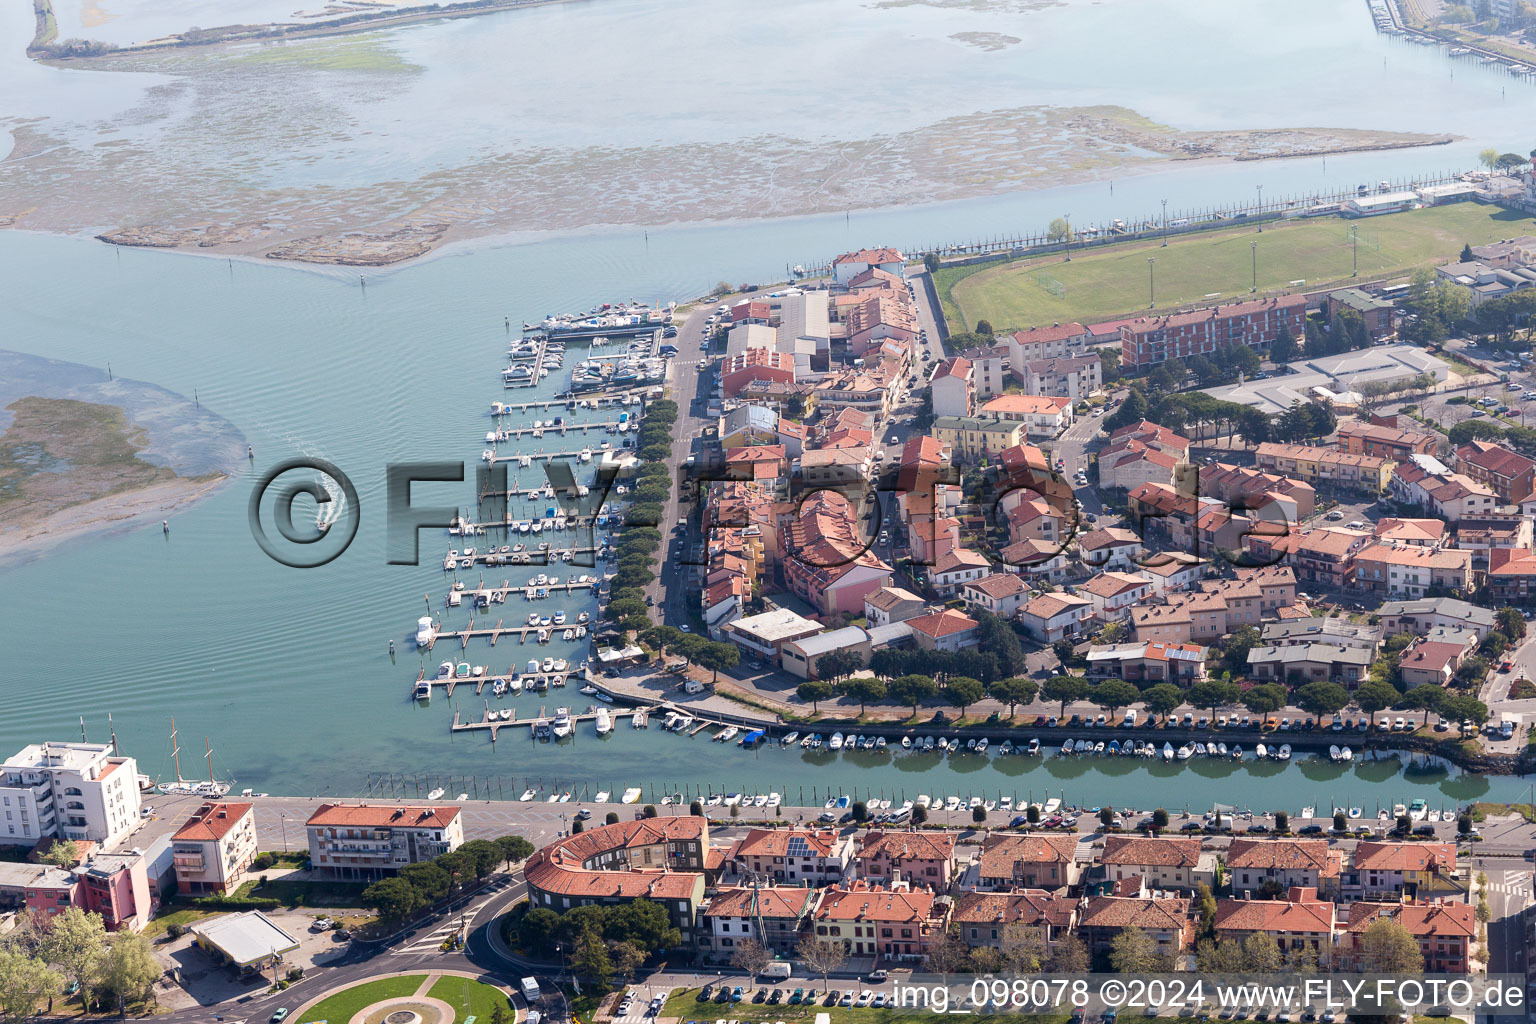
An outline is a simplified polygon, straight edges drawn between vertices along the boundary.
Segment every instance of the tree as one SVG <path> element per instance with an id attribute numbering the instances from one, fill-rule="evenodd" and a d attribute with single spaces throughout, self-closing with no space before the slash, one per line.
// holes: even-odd
<path id="1" fill-rule="evenodd" d="M 1335 714 L 1344 708 L 1349 702 L 1349 695 L 1346 689 L 1332 682 L 1320 681 L 1304 685 L 1296 691 L 1296 705 L 1319 718 Z"/>
<path id="2" fill-rule="evenodd" d="M 1110 827 L 1115 817 L 1113 808 L 1109 806 L 1103 806 L 1099 809 L 1098 816 L 1099 820 L 1102 826 L 1106 828 Z"/>
<path id="3" fill-rule="evenodd" d="M 1112 721 L 1116 711 L 1137 701 L 1140 697 L 1140 691 L 1132 684 L 1122 679 L 1113 678 L 1102 681 L 1093 687 L 1090 698 L 1095 705 L 1105 710 Z"/>
<path id="4" fill-rule="evenodd" d="M 1088 685 L 1085 679 L 1077 676 L 1062 675 L 1049 678 L 1041 688 L 1041 694 L 1047 699 L 1060 704 L 1060 716 L 1065 717 L 1067 704 L 1082 700 L 1088 694 Z"/>
<path id="5" fill-rule="evenodd" d="M 1281 951 L 1273 937 L 1260 933 L 1254 933 L 1246 937 L 1242 943 L 1242 951 L 1245 970 L 1251 973 L 1278 973 L 1283 969 L 1284 963 Z"/>
<path id="6" fill-rule="evenodd" d="M 1457 721 L 1470 720 L 1479 728 L 1489 719 L 1489 710 L 1486 704 L 1470 694 L 1455 694 L 1444 697 L 1439 713 L 1442 717 Z"/>
<path id="7" fill-rule="evenodd" d="M 648 819 L 653 819 L 659 817 L 659 811 L 655 804 L 647 804 L 643 809 L 643 816 Z"/>
<path id="8" fill-rule="evenodd" d="M 850 811 L 854 820 L 860 822 L 868 820 L 870 816 L 867 803 L 863 801 L 854 801 L 850 807 Z"/>
<path id="9" fill-rule="evenodd" d="M 1275 831 L 1279 833 L 1289 832 L 1289 820 L 1288 813 L 1284 811 L 1277 811 L 1274 813 Z"/>
<path id="10" fill-rule="evenodd" d="M 823 980 L 823 988 L 827 983 L 827 978 L 830 973 L 839 969 L 848 957 L 845 945 L 840 942 L 818 939 L 808 934 L 800 940 L 796 947 L 797 956 L 811 972 L 820 974 Z"/>
<path id="11" fill-rule="evenodd" d="M 502 859 L 502 853 L 500 847 L 492 841 L 483 839 L 474 839 L 463 843 L 458 850 L 471 865 L 471 872 L 477 880 L 485 878 L 494 871 L 496 866 Z"/>
<path id="12" fill-rule="evenodd" d="M 576 943 L 575 954 L 572 960 L 572 966 L 587 977 L 600 988 L 607 989 L 614 972 L 614 966 L 606 945 L 601 936 L 592 931 L 580 936 Z"/>
<path id="13" fill-rule="evenodd" d="M 1051 242 L 1066 242 L 1071 240 L 1073 236 L 1069 222 L 1064 218 L 1058 217 L 1050 221 L 1047 230 L 1047 240 Z M 1495 162 L 1498 155 L 1496 151 L 1485 151 L 1492 152 Z"/>
<path id="14" fill-rule="evenodd" d="M 77 844 L 72 840 L 56 840 L 39 858 L 41 863 L 65 869 L 73 868 L 79 861 L 79 852 Z"/>
<path id="15" fill-rule="evenodd" d="M 1207 679 L 1191 687 L 1188 696 L 1189 702 L 1195 706 L 1208 709 L 1214 715 L 1219 707 L 1236 702 L 1241 694 L 1240 688 L 1236 684 L 1219 680 Z"/>
<path id="16" fill-rule="evenodd" d="M 1039 971 L 1045 954 L 1045 946 L 1040 930 L 1021 921 L 1006 924 L 998 947 L 1003 955 L 1006 969 L 1021 973 L 1031 973 Z"/>
<path id="17" fill-rule="evenodd" d="M 926 964 L 928 971 L 945 975 L 951 973 L 968 971 L 970 966 L 969 959 L 970 953 L 969 946 L 958 933 L 958 929 L 950 929 L 935 936 L 929 945 Z"/>
<path id="18" fill-rule="evenodd" d="M 1152 818 L 1153 827 L 1159 831 L 1167 828 L 1169 823 L 1169 816 L 1166 808 L 1158 807 L 1153 811 Z"/>
<path id="19" fill-rule="evenodd" d="M 1271 343 L 1270 358 L 1276 364 L 1289 362 L 1297 358 L 1298 352 L 1297 342 L 1288 325 L 1283 322 L 1279 328 L 1275 340 Z"/>
<path id="20" fill-rule="evenodd" d="M 1458 833 L 1462 835 L 1467 835 L 1471 833 L 1473 826 L 1473 817 L 1469 814 L 1463 813 L 1458 818 Z"/>
<path id="21" fill-rule="evenodd" d="M 1429 712 L 1441 709 L 1447 693 L 1441 686 L 1434 684 L 1422 684 L 1408 691 L 1399 704 L 1406 709 L 1417 709 L 1425 711 L 1420 727 L 1427 725 Z"/>
<path id="22" fill-rule="evenodd" d="M 1210 937 L 1214 931 L 1214 922 L 1218 908 L 1216 900 L 1209 885 L 1204 882 L 1199 882 L 1196 887 L 1194 907 L 1199 917 L 1198 934 L 1203 937 Z"/>
<path id="23" fill-rule="evenodd" d="M 809 680 L 797 686 L 796 693 L 801 700 L 811 702 L 813 706 L 813 714 L 819 713 L 819 700 L 829 699 L 835 695 L 835 689 L 831 683 L 820 680 Z"/>
<path id="24" fill-rule="evenodd" d="M 735 668 L 739 661 L 740 649 L 732 642 L 712 642 L 705 644 L 699 654 L 694 660 L 701 666 L 712 671 L 712 683 L 717 682 L 719 671 Z"/>
<path id="25" fill-rule="evenodd" d="M 585 822 L 580 818 L 573 820 L 570 831 L 572 835 L 580 834 L 584 832 L 585 828 Z"/>
<path id="26" fill-rule="evenodd" d="M 1127 397 L 1115 411 L 1104 417 L 1104 427 L 1111 432 L 1125 426 L 1136 423 L 1146 418 L 1148 407 L 1147 399 L 1138 389 L 1132 387 Z"/>
<path id="27" fill-rule="evenodd" d="M 923 262 L 926 270 L 931 274 L 938 270 L 940 266 L 940 257 L 935 253 L 930 252 L 924 255 Z"/>
<path id="28" fill-rule="evenodd" d="M 153 995 L 154 985 L 164 972 L 153 952 L 149 941 L 144 935 L 125 930 L 115 933 L 100 965 L 100 987 L 115 999 L 120 1015 L 124 1014 L 128 1004 L 145 1002 Z"/>
<path id="29" fill-rule="evenodd" d="M 984 695 L 984 686 L 979 680 L 966 676 L 956 676 L 949 679 L 945 688 L 945 696 L 948 703 L 958 709 L 962 718 L 967 707 L 982 699 Z"/>
<path id="30" fill-rule="evenodd" d="M 703 804 L 696 800 L 690 803 L 689 813 L 693 816 L 703 816 L 704 811 Z"/>
<path id="31" fill-rule="evenodd" d="M 86 912 L 76 907 L 70 907 L 53 918 L 40 950 L 43 959 L 63 973 L 68 980 L 78 985 L 82 1008 L 89 1012 L 91 991 L 94 984 L 98 967 L 106 947 L 106 933 L 101 915 Z"/>
<path id="32" fill-rule="evenodd" d="M 1285 688 L 1279 684 L 1269 683 L 1252 687 L 1242 695 L 1243 706 L 1253 713 L 1262 715 L 1274 712 L 1284 705 L 1286 698 Z"/>
<path id="33" fill-rule="evenodd" d="M 756 978 L 773 958 L 767 949 L 759 942 L 750 938 L 739 940 L 730 960 L 731 965 L 742 971 L 749 979 Z"/>
<path id="34" fill-rule="evenodd" d="M 1332 822 L 1332 827 L 1335 832 L 1343 832 L 1347 826 L 1347 819 L 1345 813 L 1341 811 L 1334 811 Z"/>
<path id="35" fill-rule="evenodd" d="M 515 835 L 507 835 L 498 838 L 495 842 L 498 847 L 505 862 L 506 867 L 510 870 L 512 864 L 526 859 L 536 851 L 533 844 L 523 837 Z"/>
<path id="36" fill-rule="evenodd" d="M 888 684 L 887 693 L 890 698 L 911 707 L 916 717 L 918 707 L 923 701 L 931 699 L 937 695 L 937 687 L 933 679 L 927 675 L 909 674 L 898 677 Z"/>
<path id="37" fill-rule="evenodd" d="M 387 921 L 400 921 L 428 903 L 422 892 L 399 875 L 388 878 L 380 878 L 362 891 L 362 904 Z"/>
<path id="38" fill-rule="evenodd" d="M 886 684 L 877 678 L 867 676 L 848 679 L 842 691 L 848 696 L 859 701 L 861 716 L 865 711 L 867 702 L 880 702 L 886 697 L 887 689 Z"/>
<path id="39" fill-rule="evenodd" d="M 1156 941 L 1141 928 L 1133 925 L 1123 929 L 1112 939 L 1109 954 L 1109 964 L 1114 971 L 1124 974 L 1145 974 L 1160 971 L 1164 965 L 1164 959 L 1158 951 Z"/>
<path id="40" fill-rule="evenodd" d="M 616 811 L 610 811 L 605 814 L 605 824 L 609 825 L 618 824 L 621 819 Z"/>
<path id="41" fill-rule="evenodd" d="M 1361 685 L 1355 692 L 1355 704 L 1374 719 L 1376 713 L 1395 704 L 1400 697 L 1399 692 L 1389 683 L 1378 680 L 1371 680 Z"/>
<path id="42" fill-rule="evenodd" d="M 413 888 L 421 899 L 420 905 L 440 900 L 447 895 L 451 884 L 450 878 L 446 870 L 435 862 L 420 862 L 402 867 L 397 876 Z"/>
<path id="43" fill-rule="evenodd" d="M 1089 959 L 1086 946 L 1077 935 L 1069 933 L 1058 938 L 1056 945 L 1046 963 L 1046 969 L 1052 973 L 1069 974 L 1086 973 L 1089 967 Z"/>
<path id="44" fill-rule="evenodd" d="M 991 323 L 987 319 L 982 319 L 977 321 L 975 333 L 990 336 L 994 333 Z"/>
<path id="45" fill-rule="evenodd" d="M 1459 262 L 1466 263 L 1472 262 L 1476 259 L 1469 243 L 1465 243 L 1459 257 Z"/>
<path id="46" fill-rule="evenodd" d="M 1382 917 L 1373 922 L 1361 935 L 1360 944 L 1364 971 L 1373 973 L 1411 975 L 1422 973 L 1424 966 L 1422 954 L 1417 940 L 1404 926 L 1389 918 Z"/>
<path id="47" fill-rule="evenodd" d="M 1496 612 L 1497 629 L 1513 640 L 1518 640 L 1524 638 L 1527 627 L 1523 615 L 1516 609 L 1512 607 L 1503 607 Z"/>
<path id="48" fill-rule="evenodd" d="M 1497 149 L 1489 147 L 1481 150 L 1478 155 L 1478 161 L 1491 172 L 1497 167 L 1498 161 L 1500 155 Z"/>
<path id="49" fill-rule="evenodd" d="M 1490 667 L 1488 660 L 1480 655 L 1471 655 L 1464 659 L 1458 667 L 1455 674 L 1456 679 L 1468 685 L 1480 685 L 1486 677 Z"/>
<path id="50" fill-rule="evenodd" d="M 987 819 L 987 812 L 985 806 L 979 804 L 972 809 L 972 814 L 973 822 L 977 824 L 984 824 Z"/>
<path id="51" fill-rule="evenodd" d="M 0 947 L 0 1020 L 7 1024 L 19 1024 L 34 1014 L 44 999 L 50 1000 L 62 989 L 62 977 L 50 968 L 43 960 L 16 949 Z"/>
<path id="52" fill-rule="evenodd" d="M 863 659 L 855 650 L 833 650 L 817 659 L 817 674 L 820 679 L 835 680 L 848 676 L 863 667 Z"/>
<path id="53" fill-rule="evenodd" d="M 1227 670 L 1237 677 L 1248 673 L 1247 660 L 1250 650 L 1261 642 L 1261 633 L 1252 625 L 1245 625 L 1235 630 L 1220 644 Z"/>
<path id="54" fill-rule="evenodd" d="M 1150 713 L 1161 715 L 1166 715 L 1182 704 L 1184 700 L 1184 693 L 1177 685 L 1169 683 L 1160 683 L 1151 687 L 1142 694 L 1143 702 Z"/>
<path id="55" fill-rule="evenodd" d="M 998 680 L 992 683 L 989 692 L 992 697 L 1008 706 L 1008 717 L 1013 719 L 1017 705 L 1032 703 L 1039 692 L 1039 685 L 1027 677 L 1013 676 Z"/>
<path id="56" fill-rule="evenodd" d="M 929 816 L 926 808 L 920 805 L 915 805 L 911 811 L 911 822 L 915 825 L 919 825 L 923 824 L 927 821 Z"/>

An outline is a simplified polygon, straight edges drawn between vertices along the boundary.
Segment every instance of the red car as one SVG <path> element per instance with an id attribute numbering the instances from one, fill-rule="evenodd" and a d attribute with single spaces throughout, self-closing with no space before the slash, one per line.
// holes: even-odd
<path id="1" fill-rule="evenodd" d="M 1511 659 L 1505 659 L 1500 665 L 1500 671 L 1509 671 L 1513 668 L 1513 663 Z"/>

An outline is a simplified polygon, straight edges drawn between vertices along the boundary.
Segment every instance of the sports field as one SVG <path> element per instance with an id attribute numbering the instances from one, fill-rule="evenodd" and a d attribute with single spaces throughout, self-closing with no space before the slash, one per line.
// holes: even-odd
<path id="1" fill-rule="evenodd" d="M 1353 220 L 1334 217 L 1266 224 L 1262 233 L 1250 226 L 1171 237 L 1166 248 L 1156 240 L 1132 242 L 1074 255 L 1069 262 L 1058 255 L 937 271 L 936 282 L 951 330 L 970 330 L 983 318 L 997 331 L 1070 321 L 1093 322 L 1147 310 L 1149 302 L 1149 269 L 1155 276 L 1156 307 L 1169 308 L 1204 301 L 1213 293 L 1226 301 L 1250 296 L 1256 244 L 1257 291 L 1291 291 L 1351 282 L 1353 252 L 1352 229 L 1358 234 L 1359 279 L 1399 273 L 1456 259 L 1464 244 L 1478 244 L 1536 232 L 1536 218 L 1472 202 Z"/>

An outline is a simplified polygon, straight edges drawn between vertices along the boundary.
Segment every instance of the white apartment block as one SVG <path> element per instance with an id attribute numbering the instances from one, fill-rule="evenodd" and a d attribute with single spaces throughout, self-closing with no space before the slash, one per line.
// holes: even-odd
<path id="1" fill-rule="evenodd" d="M 0 768 L 0 843 L 34 845 L 45 837 L 93 841 L 110 849 L 140 822 L 140 804 L 136 764 L 133 758 L 113 756 L 111 745 L 67 742 L 48 742 L 26 746 Z"/>

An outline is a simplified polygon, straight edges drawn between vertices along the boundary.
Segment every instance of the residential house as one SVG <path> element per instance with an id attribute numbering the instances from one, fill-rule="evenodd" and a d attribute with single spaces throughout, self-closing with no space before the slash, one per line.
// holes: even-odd
<path id="1" fill-rule="evenodd" d="M 1131 606 L 1144 600 L 1153 592 L 1153 583 L 1145 576 L 1109 571 L 1095 576 L 1080 587 L 1082 594 L 1088 598 L 1092 604 L 1094 617 L 1102 623 L 1127 621 Z"/>
<path id="2" fill-rule="evenodd" d="M 1004 342 L 1008 347 L 1012 372 L 1021 384 L 1027 385 L 1026 368 L 1029 363 L 1045 359 L 1080 355 L 1086 351 L 1090 339 L 1089 330 L 1076 322 L 1015 331 L 1005 337 Z"/>
<path id="3" fill-rule="evenodd" d="M 1214 888 L 1216 881 L 1216 858 L 1214 854 L 1202 852 L 1202 841 L 1197 837 L 1161 837 L 1130 835 L 1106 835 L 1100 860 L 1105 870 L 1105 877 L 1112 881 L 1142 878 L 1148 887 L 1162 890 L 1173 889 L 1191 891 L 1202 882 Z"/>
<path id="4" fill-rule="evenodd" d="M 1251 839 L 1234 837 L 1228 849 L 1226 859 L 1228 881 L 1235 893 L 1247 893 L 1267 886 L 1282 891 L 1297 887 L 1307 887 L 1316 892 L 1331 893 L 1337 891 L 1343 860 L 1343 852 L 1331 848 L 1325 839 L 1268 838 Z"/>
<path id="5" fill-rule="evenodd" d="M 1288 889 L 1283 899 L 1218 899 L 1214 928 L 1217 941 L 1239 943 L 1254 935 L 1261 935 L 1272 940 L 1288 956 L 1293 957 L 1302 950 L 1310 950 L 1315 957 L 1326 957 L 1332 946 L 1335 912 L 1334 903 L 1319 899 L 1315 888 L 1294 885 Z"/>
<path id="6" fill-rule="evenodd" d="M 905 621 L 923 614 L 927 611 L 927 605 L 919 596 L 900 587 L 882 587 L 865 596 L 865 619 L 871 626 L 880 626 Z"/>
<path id="7" fill-rule="evenodd" d="M 1377 627 L 1353 623 L 1341 617 L 1323 616 L 1309 616 L 1298 618 L 1264 623 L 1261 629 L 1262 645 L 1273 647 L 1305 646 L 1316 643 L 1364 649 L 1374 654 L 1382 634 Z M 1387 630 L 1388 635 L 1398 630 Z"/>
<path id="8" fill-rule="evenodd" d="M 886 888 L 859 880 L 850 885 L 825 889 L 815 915 L 815 933 L 818 939 L 843 943 L 849 954 L 858 957 L 880 957 L 899 960 L 913 960 L 925 955 L 931 936 L 943 932 L 947 901 L 936 899 L 934 892 L 901 884 Z"/>
<path id="9" fill-rule="evenodd" d="M 888 247 L 863 249 L 839 255 L 833 261 L 833 272 L 835 284 L 846 289 L 856 277 L 872 269 L 878 269 L 899 279 L 905 279 L 905 257 L 899 250 Z"/>
<path id="10" fill-rule="evenodd" d="M 1476 517 L 1463 518 L 1456 525 L 1455 548 L 1471 553 L 1474 566 L 1487 567 L 1490 552 L 1497 548 L 1530 551 L 1533 546 L 1533 522 L 1531 517 L 1519 512 L 1498 512 Z"/>
<path id="11" fill-rule="evenodd" d="M 1087 656 L 1088 664 L 1086 674 L 1089 679 L 1119 678 L 1134 682 L 1151 680 L 1186 683 L 1198 682 L 1206 678 L 1207 648 L 1196 644 L 1176 644 L 1158 640 L 1090 646 Z"/>
<path id="12" fill-rule="evenodd" d="M 918 336 L 916 310 L 905 293 L 867 293 L 869 297 L 844 311 L 844 322 L 849 353 L 856 357 L 864 357 L 881 342 L 893 342 L 907 350 Z"/>
<path id="13" fill-rule="evenodd" d="M 793 385 L 796 380 L 795 363 L 792 355 L 775 352 L 772 348 L 750 347 L 735 355 L 728 355 L 720 366 L 721 390 L 725 398 L 740 397 L 752 382 L 766 384 Z"/>
<path id="14" fill-rule="evenodd" d="M 1536 489 L 1536 461 L 1493 442 L 1475 439 L 1456 449 L 1458 468 L 1470 478 L 1492 489 L 1499 501 L 1505 504 L 1515 503 Z"/>
<path id="15" fill-rule="evenodd" d="M 174 862 L 178 894 L 196 896 L 227 893 L 239 888 L 258 849 L 252 803 L 219 801 L 203 804 L 172 836 Z"/>
<path id="16" fill-rule="evenodd" d="M 1026 426 L 1021 422 L 997 419 L 987 416 L 938 416 L 933 421 L 930 428 L 934 436 L 942 442 L 949 445 L 968 462 L 976 463 L 987 457 L 995 458 L 1004 450 L 1018 445 L 1024 439 Z"/>
<path id="17" fill-rule="evenodd" d="M 1034 932 L 1038 936 L 1042 950 L 1051 951 L 1059 937 L 1070 932 L 1076 919 L 1078 902 L 1068 897 L 1034 889 L 1018 889 L 1005 892 L 965 892 L 960 895 L 951 916 L 952 925 L 970 948 L 990 947 L 996 949 L 1009 948 L 1021 929 Z"/>
<path id="18" fill-rule="evenodd" d="M 994 573 L 965 583 L 961 588 L 961 597 L 971 603 L 984 608 L 993 615 L 1012 618 L 1031 593 L 1029 589 L 1018 576 L 1010 573 Z"/>
<path id="19" fill-rule="evenodd" d="M 825 616 L 862 611 L 864 596 L 892 583 L 890 566 L 870 551 L 864 538 L 859 535 L 855 516 L 849 500 L 836 491 L 820 490 L 812 494 L 801 504 L 799 514 L 788 525 L 785 549 L 793 556 L 784 558 L 781 564 L 787 588 Z"/>
<path id="20" fill-rule="evenodd" d="M 1486 578 L 1488 593 L 1497 602 L 1508 605 L 1528 605 L 1536 601 L 1536 555 L 1530 551 L 1499 548 L 1489 550 L 1489 567 Z"/>
<path id="21" fill-rule="evenodd" d="M 1495 512 L 1496 500 L 1493 491 L 1466 475 L 1437 470 L 1437 464 L 1425 456 L 1416 456 L 1410 461 L 1396 464 L 1389 480 L 1391 492 L 1397 500 L 1419 507 L 1452 523 L 1466 518 Z"/>
<path id="22" fill-rule="evenodd" d="M 992 565 L 986 557 L 977 552 L 964 547 L 949 549 L 934 559 L 929 572 L 929 581 L 936 591 L 945 596 L 957 593 L 963 584 L 976 580 L 993 573 Z"/>
<path id="23" fill-rule="evenodd" d="M 1365 531 L 1326 527 L 1301 534 L 1290 556 L 1297 578 L 1301 581 L 1313 583 L 1325 588 L 1341 588 L 1352 585 L 1355 578 L 1355 558 L 1371 539 L 1371 535 Z"/>
<path id="24" fill-rule="evenodd" d="M 1198 492 L 1199 496 L 1218 499 L 1237 511 L 1251 511 L 1270 522 L 1298 523 L 1312 515 L 1315 508 L 1315 488 L 1303 481 L 1244 467 L 1222 463 L 1198 468 Z"/>
<path id="25" fill-rule="evenodd" d="M 979 641 L 978 632 L 979 622 L 952 609 L 944 610 L 906 620 L 905 624 L 911 628 L 913 641 L 919 650 L 940 650 L 953 651 L 976 645 Z"/>
<path id="26" fill-rule="evenodd" d="M 1397 544 L 1436 549 L 1444 546 L 1447 539 L 1447 525 L 1443 520 L 1433 519 L 1388 517 L 1379 520 L 1373 530 L 1373 539 L 1385 544 Z"/>
<path id="27" fill-rule="evenodd" d="M 1311 642 L 1286 646 L 1267 646 L 1250 648 L 1247 660 L 1250 676 L 1255 680 L 1274 681 L 1297 685 L 1315 681 L 1331 681 L 1340 683 L 1352 689 L 1367 678 L 1370 665 L 1374 659 L 1373 651 L 1353 646 L 1344 646 L 1323 642 Z"/>
<path id="28" fill-rule="evenodd" d="M 1086 633 L 1093 613 L 1093 603 L 1086 597 L 1063 593 L 1046 593 L 1031 599 L 1021 606 L 1019 612 L 1020 623 L 1030 637 L 1042 643 L 1051 643 L 1064 638 L 1073 638 Z"/>
<path id="29" fill-rule="evenodd" d="M 865 834 L 855 858 L 859 877 L 868 881 L 889 884 L 902 880 L 941 892 L 945 890 L 954 875 L 956 837 L 952 832 L 902 831 L 888 832 L 873 830 Z"/>
<path id="30" fill-rule="evenodd" d="M 1453 679 L 1463 660 L 1475 650 L 1476 636 L 1469 632 L 1444 631 L 1417 638 L 1399 655 L 1399 671 L 1406 687 L 1430 684 L 1445 686 Z"/>
<path id="31" fill-rule="evenodd" d="M 1340 424 L 1337 433 L 1337 440 L 1340 447 L 1347 452 L 1379 457 L 1401 462 L 1414 454 L 1434 455 L 1438 445 L 1438 435 L 1427 431 L 1386 426 L 1362 421 Z"/>
<path id="32" fill-rule="evenodd" d="M 1496 615 L 1494 610 L 1477 606 L 1461 600 L 1450 598 L 1427 598 L 1418 600 L 1385 602 L 1379 609 L 1383 636 L 1405 633 L 1423 635 L 1438 627 L 1474 631 L 1479 641 L 1496 628 Z"/>
<path id="33" fill-rule="evenodd" d="M 1002 421 L 1023 424 L 1028 437 L 1054 439 L 1074 421 L 1072 400 L 1068 398 L 1023 394 L 1004 394 L 991 399 L 982 406 L 981 414 Z"/>
<path id="34" fill-rule="evenodd" d="M 1009 348 L 1000 344 L 989 348 L 967 350 L 972 363 L 972 383 L 975 400 L 983 400 L 1004 393 L 1008 385 L 1009 367 Z"/>
<path id="35" fill-rule="evenodd" d="M 1350 288 L 1328 293 L 1325 302 L 1325 311 L 1330 322 L 1346 311 L 1359 315 L 1373 344 L 1392 335 L 1395 330 L 1393 323 L 1393 302 L 1357 288 Z"/>
<path id="36" fill-rule="evenodd" d="M 1457 851 L 1454 843 L 1397 840 L 1363 841 L 1356 845 L 1352 862 L 1344 877 L 1343 891 L 1352 898 L 1372 900 L 1413 901 L 1456 892 L 1466 893 L 1464 883 L 1457 880 Z"/>
<path id="37" fill-rule="evenodd" d="M 1194 642 L 1212 644 L 1228 632 L 1226 602 L 1220 595 L 1202 592 L 1193 594 L 1163 594 L 1158 602 L 1136 604 L 1131 611 L 1134 636 L 1137 641 L 1161 640 L 1176 644 Z"/>
<path id="38" fill-rule="evenodd" d="M 112 744 L 51 741 L 28 745 L 0 765 L 0 809 L 5 810 L 4 833 L 0 835 L 0 843 L 33 846 L 42 838 L 88 841 L 112 847 L 140 825 L 140 793 L 135 759 L 116 756 Z"/>
<path id="39" fill-rule="evenodd" d="M 1100 391 L 1102 378 L 1102 361 L 1096 352 L 1079 356 L 1062 356 L 1035 360 L 1025 364 L 1022 376 L 1025 393 L 1034 395 L 1066 397 L 1074 402 L 1083 400 Z"/>
<path id="40" fill-rule="evenodd" d="M 1134 572 L 1144 549 L 1141 537 L 1132 530 L 1115 527 L 1095 528 L 1078 536 L 1076 542 L 1078 559 L 1085 565 L 1093 569 Z"/>
<path id="41" fill-rule="evenodd" d="M 1152 938 L 1159 953 L 1166 957 L 1182 955 L 1193 942 L 1194 922 L 1190 916 L 1190 899 L 1186 897 L 1139 895 L 1130 896 L 1105 895 L 1088 898 L 1079 912 L 1078 933 L 1092 955 L 1108 950 L 1116 937 L 1126 928 L 1135 927 Z"/>
<path id="42" fill-rule="evenodd" d="M 1376 495 L 1386 489 L 1394 464 L 1387 459 L 1344 452 L 1329 448 L 1266 442 L 1257 446 L 1256 455 L 1258 467 L 1282 476 L 1302 480 L 1314 486 L 1368 495 Z"/>
<path id="43" fill-rule="evenodd" d="M 975 412 L 974 386 L 972 378 L 972 365 L 966 357 L 956 356 L 938 363 L 928 383 L 934 417 L 970 417 Z"/>
<path id="44" fill-rule="evenodd" d="M 1365 964 L 1361 940 L 1368 927 L 1382 917 L 1392 919 L 1404 927 L 1417 940 L 1424 963 L 1424 972 L 1432 974 L 1448 974 L 1469 973 L 1471 969 L 1471 952 L 1476 940 L 1477 926 L 1474 908 L 1466 902 L 1438 902 L 1431 903 L 1377 903 L 1361 902 L 1351 905 L 1336 961 L 1362 970 Z"/>
<path id="45" fill-rule="evenodd" d="M 751 404 L 744 404 L 732 409 L 718 418 L 716 426 L 721 448 L 728 450 L 750 445 L 766 445 L 778 443 L 779 416 L 772 408 Z"/>
<path id="46" fill-rule="evenodd" d="M 983 838 L 983 847 L 978 863 L 978 884 L 985 889 L 1008 891 L 1021 888 L 1061 894 L 1078 883 L 1082 866 L 1075 858 L 1077 839 L 1076 835 L 1031 833 L 1021 834 L 990 832 Z"/>
<path id="47" fill-rule="evenodd" d="M 1153 584 L 1153 594 L 1164 594 L 1187 590 L 1202 578 L 1208 570 L 1209 562 L 1182 551 L 1165 551 L 1148 557 L 1139 567 L 1138 573 Z M 1253 591 L 1254 600 L 1259 596 L 1256 586 Z"/>
<path id="48" fill-rule="evenodd" d="M 819 890 L 800 887 L 753 886 L 745 888 L 726 888 L 715 892 L 703 909 L 704 920 L 698 936 L 701 952 L 706 960 L 729 961 L 743 941 L 755 941 L 776 956 L 792 957 L 803 933 L 809 926 L 819 900 Z"/>
<path id="49" fill-rule="evenodd" d="M 1356 588 L 1396 597 L 1420 598 L 1432 588 L 1470 593 L 1472 581 L 1472 555 L 1470 551 L 1455 549 L 1435 549 L 1413 546 L 1396 546 L 1376 543 L 1359 550 L 1354 557 Z"/>
<path id="50" fill-rule="evenodd" d="M 728 449 L 725 453 L 725 461 L 727 476 L 730 480 L 754 483 L 768 491 L 784 495 L 788 489 L 789 464 L 784 446 L 777 444 L 758 444 Z"/>
<path id="51" fill-rule="evenodd" d="M 752 828 L 729 849 L 727 860 L 729 873 L 738 877 L 757 877 L 781 886 L 824 886 L 842 881 L 847 875 L 854 853 L 854 838 L 831 829 L 821 830 L 806 828 Z"/>

